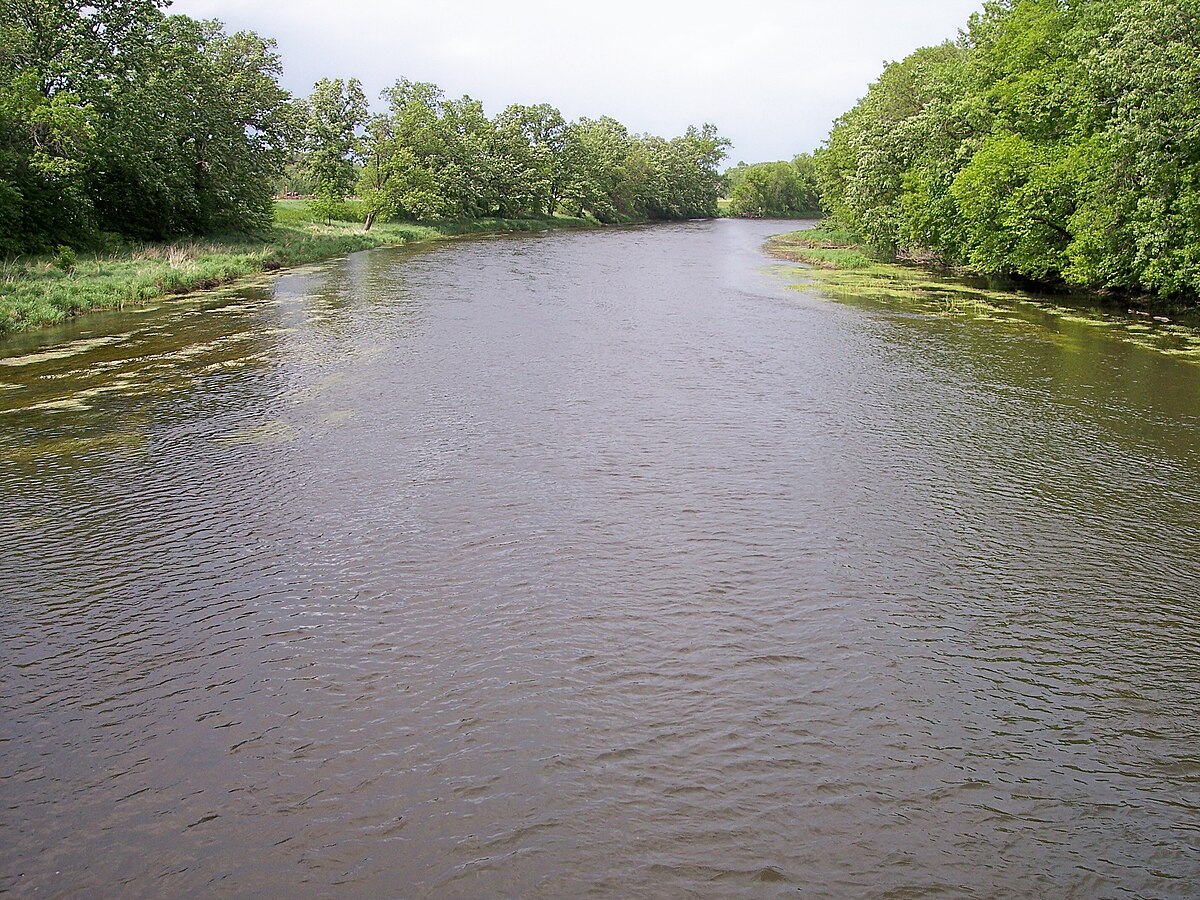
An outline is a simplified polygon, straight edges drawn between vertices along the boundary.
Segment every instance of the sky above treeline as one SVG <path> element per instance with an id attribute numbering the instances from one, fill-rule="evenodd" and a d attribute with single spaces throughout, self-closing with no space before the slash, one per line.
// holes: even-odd
<path id="1" fill-rule="evenodd" d="M 730 162 L 784 159 L 819 146 L 834 120 L 861 97 L 887 61 L 901 59 L 917 48 L 954 38 L 983 0 L 923 0 L 911 4 L 886 0 L 749 0 L 739 3 L 614 0 L 580 4 L 565 0 L 446 1 L 370 0 L 175 0 L 170 10 L 197 18 L 218 18 L 231 30 L 249 29 L 277 40 L 285 68 L 283 85 L 295 95 L 306 95 L 318 77 L 358 77 L 371 98 L 399 77 L 438 83 L 450 96 L 472 95 L 493 115 L 511 103 L 551 103 L 568 117 L 612 115 L 634 131 L 673 136 L 690 124 L 713 123 L 734 142 Z"/>

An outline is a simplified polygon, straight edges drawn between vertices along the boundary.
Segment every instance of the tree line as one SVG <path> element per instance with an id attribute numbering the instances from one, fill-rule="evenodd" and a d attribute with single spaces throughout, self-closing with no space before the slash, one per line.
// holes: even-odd
<path id="1" fill-rule="evenodd" d="M 269 227 L 281 177 L 305 184 L 327 210 L 353 193 L 361 197 L 365 225 L 391 217 L 416 220 L 547 215 L 563 211 L 607 222 L 713 216 L 723 184 L 719 169 L 729 143 L 708 124 L 671 139 L 634 134 L 613 118 L 566 120 L 554 107 L 513 105 L 492 118 L 472 98 L 449 99 L 433 84 L 399 80 L 383 94 L 386 112 L 374 115 L 357 80 L 320 80 L 308 98 L 292 98 L 279 84 L 282 67 L 274 42 L 250 32 L 225 33 L 220 23 L 167 14 L 167 0 L 0 0 L 0 257 L 59 246 L 93 246 L 111 238 L 144 240 L 230 231 L 252 232 Z"/>
<path id="2" fill-rule="evenodd" d="M 726 171 L 725 195 L 729 200 L 729 214 L 744 218 L 783 218 L 821 215 L 821 198 L 816 176 L 815 159 L 811 154 L 801 153 L 792 160 L 749 164 L 742 162 Z"/>
<path id="3" fill-rule="evenodd" d="M 354 192 L 362 200 L 368 228 L 376 218 L 426 220 L 492 217 L 552 216 L 558 211 L 591 216 L 605 223 L 645 219 L 675 219 L 714 216 L 723 182 L 718 170 L 728 144 L 711 125 L 690 128 L 674 139 L 634 134 L 613 118 L 566 120 L 560 111 L 547 104 L 510 106 L 489 118 L 480 102 L 467 96 L 451 100 L 434 84 L 401 79 L 382 93 L 388 111 L 370 116 L 361 84 L 354 79 L 318 81 L 306 103 L 304 136 L 291 167 L 321 204 L 335 204 Z"/>
<path id="4" fill-rule="evenodd" d="M 822 204 L 837 222 L 883 252 L 939 261 L 979 272 L 1100 289 L 1147 292 L 1170 298 L 1200 296 L 1200 0 L 990 0 L 955 41 L 920 50 L 887 68 L 859 103 L 837 121 L 815 160 Z"/>

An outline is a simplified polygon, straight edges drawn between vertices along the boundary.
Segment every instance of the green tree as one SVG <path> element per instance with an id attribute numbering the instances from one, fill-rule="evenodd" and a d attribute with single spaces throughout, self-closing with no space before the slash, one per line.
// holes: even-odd
<path id="1" fill-rule="evenodd" d="M 365 135 L 362 142 L 362 166 L 360 170 L 357 192 L 365 207 L 364 229 L 369 231 L 377 219 L 386 220 L 396 215 L 399 210 L 399 200 L 393 190 L 392 179 L 398 172 L 398 165 L 395 159 L 398 150 L 392 125 L 392 119 L 388 116 L 381 115 L 371 117 L 367 122 Z"/>
<path id="2" fill-rule="evenodd" d="M 1101 288 L 1116 288 L 1196 299 L 1200 288 L 1200 0 L 993 0 L 971 19 L 959 42 L 919 51 L 888 68 L 856 107 L 839 119 L 816 160 L 823 202 L 840 223 L 883 251 L 930 254 L 974 270 Z"/>
<path id="3" fill-rule="evenodd" d="M 323 206 L 327 219 L 333 203 L 344 201 L 354 189 L 358 174 L 356 159 L 359 147 L 358 132 L 367 122 L 367 101 L 359 80 L 323 79 L 316 82 L 304 108 L 306 115 L 304 139 L 304 165 L 311 180 L 317 203 Z"/>
<path id="4" fill-rule="evenodd" d="M 740 166 L 730 179 L 733 185 L 730 193 L 731 211 L 735 216 L 751 218 L 776 217 L 791 217 L 803 215 L 815 215 L 819 213 L 820 201 L 815 179 L 814 163 L 810 155 L 800 155 L 791 162 L 771 162 Z"/>
<path id="5" fill-rule="evenodd" d="M 0 139 L 0 228 L 7 253 L 62 243 L 85 243 L 101 229 L 140 238 L 227 228 L 256 228 L 270 223 L 271 186 L 292 136 L 287 96 L 278 86 L 279 62 L 272 43 L 248 33 L 225 35 L 218 23 L 165 15 L 160 0 L 0 0 L 0 119 L 6 124 Z"/>
<path id="6" fill-rule="evenodd" d="M 722 181 L 717 169 L 728 144 L 710 124 L 670 140 L 650 136 L 636 137 L 611 117 L 567 123 L 554 107 L 512 105 L 490 120 L 479 103 L 467 96 L 450 102 L 435 85 L 401 80 L 383 93 L 390 110 L 369 124 L 358 191 L 366 202 L 368 223 L 388 214 L 415 220 L 496 216 L 552 215 L 560 206 L 577 214 L 588 213 L 604 221 L 713 215 Z"/>
<path id="7" fill-rule="evenodd" d="M 511 166 L 510 186 L 518 209 L 540 215 L 552 216 L 563 198 L 578 162 L 571 139 L 571 130 L 559 110 L 547 104 L 528 106 L 514 104 L 505 109 L 496 119 L 497 132 Z"/>
<path id="8" fill-rule="evenodd" d="M 576 124 L 573 135 L 573 142 L 580 161 L 579 169 L 566 192 L 576 213 L 589 213 L 602 222 L 614 222 L 634 214 L 635 200 L 627 167 L 634 142 L 625 126 L 611 117 L 603 117 L 597 120 L 582 118 Z"/>
<path id="9" fill-rule="evenodd" d="M 1144 0 L 1118 4 L 1109 26 L 1087 48 L 1083 61 L 1087 108 L 1104 110 L 1102 150 L 1094 154 L 1093 181 L 1074 224 L 1081 237 L 1072 249 L 1072 273 L 1082 280 L 1123 285 L 1133 281 L 1160 294 L 1200 296 L 1200 4 L 1194 0 Z M 1105 270 L 1105 258 L 1124 259 L 1125 274 Z M 1107 223 L 1107 238 L 1100 230 Z"/>

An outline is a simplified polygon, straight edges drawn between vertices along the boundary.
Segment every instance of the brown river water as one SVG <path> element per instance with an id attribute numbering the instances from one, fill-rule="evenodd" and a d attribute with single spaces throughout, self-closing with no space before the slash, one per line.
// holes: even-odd
<path id="1" fill-rule="evenodd" d="M 970 321 L 878 304 L 832 301 L 762 254 L 762 241 L 788 224 L 723 221 L 646 228 L 494 238 L 365 253 L 235 290 L 106 315 L 0 344 L 0 891 L 17 896 L 439 896 L 1189 897 L 1200 884 L 1200 366 L 1120 341 L 1082 323 Z"/>

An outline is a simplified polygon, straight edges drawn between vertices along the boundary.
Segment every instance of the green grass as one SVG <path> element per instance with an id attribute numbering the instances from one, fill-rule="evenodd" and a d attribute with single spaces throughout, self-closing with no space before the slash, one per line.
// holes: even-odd
<path id="1" fill-rule="evenodd" d="M 344 203 L 331 223 L 312 221 L 305 201 L 278 201 L 274 229 L 262 238 L 242 235 L 148 244 L 131 244 L 110 253 L 59 253 L 0 262 L 0 335 L 55 324 L 82 313 L 96 310 L 119 309 L 165 296 L 215 287 L 252 275 L 378 247 L 442 239 L 458 235 L 528 231 L 595 225 L 591 220 L 563 217 L 551 219 L 488 219 L 420 224 L 382 223 L 364 233 L 355 202 Z"/>
<path id="2" fill-rule="evenodd" d="M 836 270 L 858 270 L 870 268 L 877 262 L 847 233 L 823 224 L 815 228 L 774 236 L 767 243 L 766 248 L 769 253 L 781 258 L 805 263 L 817 268 Z"/>
<path id="3" fill-rule="evenodd" d="M 452 220 L 428 223 L 427 226 L 433 229 L 442 237 L 461 235 L 530 232 L 542 231 L 551 228 L 583 228 L 596 227 L 599 223 L 592 219 L 561 216 L 557 216 L 552 219 L 537 218 L 533 219 L 493 218 L 462 220 Z"/>

